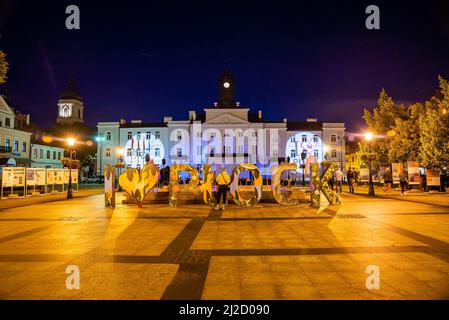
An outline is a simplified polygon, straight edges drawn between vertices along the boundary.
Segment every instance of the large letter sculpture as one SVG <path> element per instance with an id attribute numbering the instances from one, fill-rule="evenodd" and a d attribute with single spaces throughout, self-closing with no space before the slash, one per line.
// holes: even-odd
<path id="1" fill-rule="evenodd" d="M 176 164 L 170 167 L 170 173 L 169 196 L 169 205 L 172 207 L 177 207 L 178 192 L 193 192 L 197 191 L 197 187 L 199 183 L 199 176 L 198 172 L 194 167 L 190 165 L 180 164 Z M 178 176 L 180 172 L 187 172 L 190 176 L 190 180 L 188 184 L 180 185 Z"/>
<path id="2" fill-rule="evenodd" d="M 320 196 L 322 192 L 328 201 L 331 205 L 336 205 L 341 203 L 337 195 L 329 188 L 328 181 L 332 178 L 334 171 L 338 169 L 339 164 L 335 162 L 330 162 L 325 164 L 324 170 L 322 175 L 320 177 L 320 165 L 316 163 L 311 164 L 310 170 L 311 172 L 311 205 L 314 207 L 320 207 Z"/>
<path id="3" fill-rule="evenodd" d="M 213 193 L 213 184 L 215 177 L 214 173 L 212 171 L 212 165 L 207 164 L 203 164 L 203 179 L 201 187 L 200 185 L 200 190 L 203 196 L 203 199 L 204 203 L 210 205 L 211 207 L 215 207 L 216 200 Z"/>
<path id="4" fill-rule="evenodd" d="M 262 191 L 263 179 L 259 169 L 256 165 L 248 164 L 240 164 L 234 168 L 231 178 L 230 191 L 233 197 L 234 202 L 240 206 L 245 207 L 253 206 L 261 200 L 262 196 Z M 250 198 L 245 198 L 240 190 L 238 183 L 239 179 L 239 176 L 242 171 L 247 171 L 251 172 L 254 177 L 254 188 L 255 190 L 253 196 Z"/>
<path id="5" fill-rule="evenodd" d="M 105 206 L 108 207 L 115 207 L 115 182 L 116 184 L 115 177 L 116 177 L 115 172 L 115 167 L 108 165 L 105 168 L 104 172 L 105 200 Z"/>
<path id="6" fill-rule="evenodd" d="M 119 182 L 120 186 L 124 189 L 128 197 L 129 198 L 135 201 L 139 208 L 143 208 L 143 202 L 147 194 L 151 191 L 158 181 L 159 177 L 159 170 L 155 165 L 151 164 L 146 164 L 141 170 L 132 168 L 126 170 L 119 178 Z"/>
<path id="7" fill-rule="evenodd" d="M 281 176 L 283 172 L 288 170 L 292 170 L 297 171 L 297 164 L 293 163 L 282 163 L 277 167 L 275 171 L 272 175 L 272 190 L 273 196 L 278 203 L 282 205 L 289 206 L 295 206 L 299 204 L 299 199 L 292 198 L 292 192 L 291 188 L 283 188 L 281 185 Z"/>

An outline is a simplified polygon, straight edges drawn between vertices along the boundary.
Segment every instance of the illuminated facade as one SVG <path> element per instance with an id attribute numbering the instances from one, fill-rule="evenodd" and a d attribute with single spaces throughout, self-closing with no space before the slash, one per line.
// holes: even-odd
<path id="1" fill-rule="evenodd" d="M 84 123 L 84 106 L 83 99 L 79 93 L 76 87 L 74 79 L 70 80 L 67 88 L 61 95 L 59 99 L 58 105 L 58 109 L 57 124 L 63 124 Z"/>
<path id="2" fill-rule="evenodd" d="M 142 167 L 144 163 L 150 159 L 159 166 L 165 158 L 168 164 L 189 164 L 199 167 L 204 163 L 232 167 L 238 164 L 246 163 L 257 164 L 264 176 L 270 176 L 270 168 L 287 159 L 299 165 L 322 161 L 326 158 L 340 163 L 343 168 L 345 159 L 344 134 L 345 128 L 343 123 L 323 123 L 313 119 L 301 122 L 290 121 L 286 119 L 276 122 L 264 121 L 262 111 L 252 112 L 250 108 L 243 106 L 235 99 L 234 82 L 233 76 L 226 72 L 219 78 L 219 101 L 201 111 L 189 111 L 187 120 L 175 120 L 171 117 L 165 117 L 161 123 L 150 123 L 139 120 L 112 122 L 99 122 L 97 126 L 98 132 L 98 150 L 97 162 L 99 174 L 103 173 L 105 165 L 119 163 L 119 148 L 123 150 L 123 162 L 129 167 Z"/>

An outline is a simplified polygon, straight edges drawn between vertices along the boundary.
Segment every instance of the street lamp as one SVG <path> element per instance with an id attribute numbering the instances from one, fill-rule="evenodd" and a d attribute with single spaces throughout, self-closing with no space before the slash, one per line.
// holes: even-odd
<path id="1" fill-rule="evenodd" d="M 98 149 L 100 149 L 99 154 L 100 152 L 99 159 L 99 168 L 97 168 L 97 172 L 100 177 L 102 172 L 101 170 L 102 166 L 102 146 L 103 146 L 102 142 L 105 141 L 105 137 L 103 135 L 99 135 L 95 137 L 95 139 L 98 144 L 100 148 Z"/>
<path id="2" fill-rule="evenodd" d="M 70 137 L 66 139 L 68 140 L 67 141 L 69 156 L 69 180 L 67 192 L 67 199 L 72 199 L 73 197 L 73 193 L 72 176 L 71 172 L 72 168 L 72 158 L 74 154 L 76 158 L 76 151 L 71 149 L 75 146 L 76 141 L 75 138 L 71 137 Z"/>
<path id="3" fill-rule="evenodd" d="M 368 149 L 368 159 L 369 179 L 369 191 L 368 195 L 371 196 L 375 196 L 374 186 L 373 182 L 372 173 L 371 154 L 370 147 L 370 143 L 373 139 L 373 134 L 370 132 L 366 132 L 364 136 L 365 136 L 365 140 L 367 141 Z"/>

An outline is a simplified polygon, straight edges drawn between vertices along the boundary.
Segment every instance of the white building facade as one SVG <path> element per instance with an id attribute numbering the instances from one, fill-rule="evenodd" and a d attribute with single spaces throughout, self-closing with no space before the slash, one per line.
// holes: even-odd
<path id="1" fill-rule="evenodd" d="M 263 175 L 269 178 L 271 167 L 285 160 L 298 164 L 298 172 L 301 165 L 328 160 L 339 162 L 344 169 L 345 149 L 344 141 L 345 127 L 343 123 L 323 123 L 313 119 L 301 122 L 294 122 L 287 119 L 277 122 L 264 121 L 262 110 L 255 113 L 235 100 L 234 80 L 231 74 L 226 72 L 219 78 L 219 101 L 199 112 L 189 111 L 187 120 L 175 120 L 171 117 L 166 117 L 159 123 L 148 123 L 140 120 L 112 122 L 99 122 L 97 127 L 98 131 L 97 167 L 100 175 L 103 175 L 104 167 L 122 161 L 129 167 L 139 168 L 152 159 L 156 165 L 161 165 L 164 158 L 168 165 L 176 163 L 190 164 L 199 168 L 205 163 L 213 164 L 219 167 L 224 166 L 231 168 L 237 164 L 249 163 L 258 165 Z M 119 154 L 119 150 L 123 150 L 123 158 Z"/>
<path id="2" fill-rule="evenodd" d="M 63 168 L 63 165 L 61 161 L 64 156 L 64 149 L 48 145 L 38 144 L 32 144 L 31 149 L 31 167 L 36 168 Z"/>

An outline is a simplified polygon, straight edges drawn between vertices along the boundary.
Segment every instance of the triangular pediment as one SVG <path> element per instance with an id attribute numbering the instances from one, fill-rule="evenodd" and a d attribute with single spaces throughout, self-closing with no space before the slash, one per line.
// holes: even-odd
<path id="1" fill-rule="evenodd" d="M 232 114 L 228 113 L 224 113 L 210 119 L 205 123 L 210 124 L 248 124 L 248 121 L 247 121 Z"/>
<path id="2" fill-rule="evenodd" d="M 2 96 L 0 94 L 0 111 L 7 113 L 11 115 L 14 115 L 14 113 Z"/>

